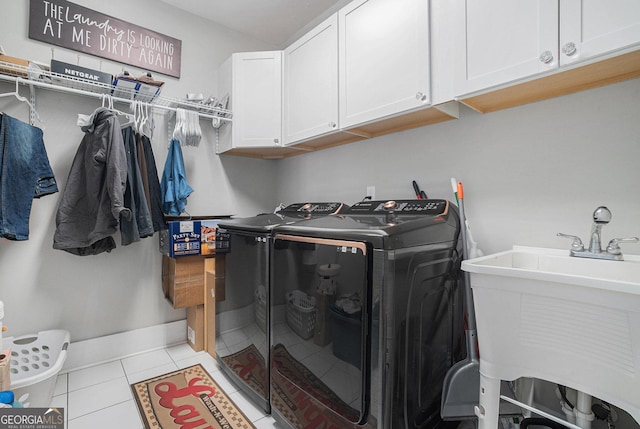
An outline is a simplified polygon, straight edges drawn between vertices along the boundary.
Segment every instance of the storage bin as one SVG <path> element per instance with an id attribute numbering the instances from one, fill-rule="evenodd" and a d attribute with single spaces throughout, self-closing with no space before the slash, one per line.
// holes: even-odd
<path id="1" fill-rule="evenodd" d="M 69 332 L 65 330 L 49 330 L 19 337 L 8 337 L 3 340 L 3 350 L 11 349 L 10 369 L 11 387 L 17 400 L 28 392 L 28 398 L 24 401 L 31 407 L 49 407 L 53 396 L 57 376 L 64 364 L 70 339 Z"/>
<path id="2" fill-rule="evenodd" d="M 361 322 L 360 320 L 361 312 L 351 315 L 344 312 L 337 308 L 335 304 L 331 304 L 329 308 L 331 319 L 332 352 L 337 358 L 353 365 L 361 370 L 361 346 L 362 342 L 361 335 Z"/>
<path id="3" fill-rule="evenodd" d="M 298 290 L 294 290 L 286 294 L 287 302 L 286 320 L 288 324 L 295 333 L 305 340 L 311 338 L 314 334 L 316 319 L 315 297 L 309 296 L 303 292 Z"/>

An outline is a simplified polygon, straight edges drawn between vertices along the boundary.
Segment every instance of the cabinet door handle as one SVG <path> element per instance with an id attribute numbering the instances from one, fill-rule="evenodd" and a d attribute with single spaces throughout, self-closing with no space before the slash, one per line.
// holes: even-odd
<path id="1" fill-rule="evenodd" d="M 416 93 L 416 99 L 421 102 L 425 102 L 427 99 L 427 95 L 420 91 Z"/>
<path id="2" fill-rule="evenodd" d="M 547 64 L 553 61 L 554 57 L 552 52 L 547 50 L 547 51 L 542 52 L 539 57 L 539 60 L 544 63 Z"/>
<path id="3" fill-rule="evenodd" d="M 329 122 L 329 127 L 332 128 L 336 128 L 337 124 L 334 122 Z"/>
<path id="4" fill-rule="evenodd" d="M 574 55 L 577 51 L 577 48 L 574 42 L 568 42 L 562 47 L 562 51 L 565 55 L 570 56 Z"/>
<path id="5" fill-rule="evenodd" d="M 278 144 L 279 143 L 279 139 L 278 138 L 274 138 L 274 143 Z"/>

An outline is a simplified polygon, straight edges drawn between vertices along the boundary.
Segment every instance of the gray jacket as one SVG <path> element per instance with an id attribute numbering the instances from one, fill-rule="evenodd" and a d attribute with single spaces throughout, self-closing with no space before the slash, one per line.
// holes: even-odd
<path id="1" fill-rule="evenodd" d="M 131 220 L 131 211 L 123 205 L 127 178 L 127 158 L 119 122 L 116 114 L 105 108 L 98 108 L 91 117 L 88 125 L 81 127 L 85 133 L 72 164 L 64 191 L 57 212 L 53 247 L 78 255 L 94 255 L 111 250 L 116 247 L 112 236 L 118 228 L 120 216 Z"/>

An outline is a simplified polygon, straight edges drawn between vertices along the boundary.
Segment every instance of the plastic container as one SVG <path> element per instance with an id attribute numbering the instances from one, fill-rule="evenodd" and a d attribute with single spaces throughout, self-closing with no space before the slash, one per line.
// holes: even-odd
<path id="1" fill-rule="evenodd" d="M 500 381 L 529 377 L 567 386 L 607 402 L 626 411 L 640 424 L 640 278 L 637 274 L 640 261 L 638 255 L 625 255 L 625 261 L 611 261 L 570 257 L 568 250 L 514 246 L 512 250 L 464 261 L 461 268 L 470 273 L 477 324 L 480 361 L 480 382 L 484 393 L 480 397 L 480 408 L 485 412 L 479 419 L 479 428 L 495 428 L 500 399 Z M 612 276 L 600 275 L 612 269 Z"/>
<path id="2" fill-rule="evenodd" d="M 333 304 L 329 306 L 331 317 L 332 352 L 337 358 L 351 364 L 360 370 L 361 367 L 361 329 L 360 312 L 350 315 L 340 310 Z"/>
<path id="3" fill-rule="evenodd" d="M 3 342 L 3 349 L 11 349 L 10 371 L 11 375 L 11 388 L 14 392 L 16 398 L 20 398 L 26 393 L 30 394 L 25 401 L 31 407 L 49 407 L 53 396 L 57 376 L 64 364 L 70 339 L 69 332 L 64 330 L 49 330 L 19 337 L 6 337 Z"/>
<path id="4" fill-rule="evenodd" d="M 297 335 L 306 340 L 310 338 L 314 335 L 316 320 L 316 306 L 315 297 L 308 296 L 304 292 L 297 290 L 286 293 L 287 302 L 286 321 L 291 328 Z"/>

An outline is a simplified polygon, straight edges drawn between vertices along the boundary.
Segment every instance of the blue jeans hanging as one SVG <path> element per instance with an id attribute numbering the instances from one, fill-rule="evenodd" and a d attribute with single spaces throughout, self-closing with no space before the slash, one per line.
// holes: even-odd
<path id="1" fill-rule="evenodd" d="M 39 198 L 46 195 L 58 192 L 57 184 L 50 165 L 44 144 L 42 130 L 22 122 L 3 113 L 0 122 L 0 236 L 13 240 L 27 240 L 29 235 L 29 219 L 33 198 Z"/>

